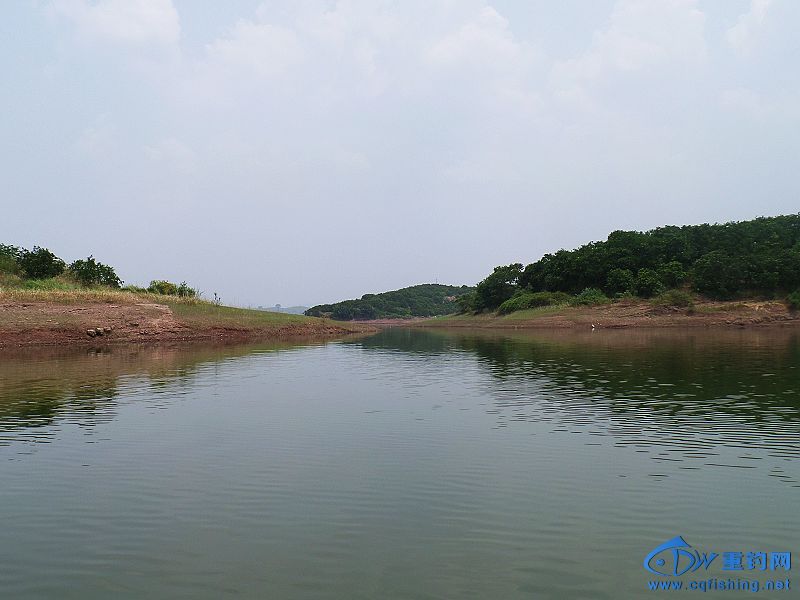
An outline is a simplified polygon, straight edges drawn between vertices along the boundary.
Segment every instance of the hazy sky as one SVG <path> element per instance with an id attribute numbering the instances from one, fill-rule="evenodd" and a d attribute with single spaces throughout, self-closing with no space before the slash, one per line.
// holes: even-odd
<path id="1" fill-rule="evenodd" d="M 740 219 L 800 211 L 800 1 L 550 0 L 259 1 L 255 0 L 18 0 L 3 3 L 0 24 L 0 154 L 2 181 L 0 242 L 46 246 L 70 261 L 91 254 L 112 265 L 126 282 L 142 284 L 154 278 L 185 280 L 231 304 L 315 304 L 431 281 L 474 284 L 499 264 L 534 261 L 546 252 L 604 238 L 612 230 Z"/>

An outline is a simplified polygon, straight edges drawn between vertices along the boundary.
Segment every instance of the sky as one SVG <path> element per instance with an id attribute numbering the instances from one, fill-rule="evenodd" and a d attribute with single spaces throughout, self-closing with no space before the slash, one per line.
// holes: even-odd
<path id="1" fill-rule="evenodd" d="M 226 303 L 240 305 L 314 305 L 426 282 L 475 284 L 499 264 L 534 262 L 545 253 L 605 238 L 612 230 L 738 220 L 800 211 L 800 2 L 789 0 L 400 0 L 225 0 L 19 0 L 3 3 L 0 24 L 0 181 L 0 243 L 46 246 L 68 261 L 91 255 L 113 266 L 126 283 L 146 284 L 153 279 L 183 280 Z"/>

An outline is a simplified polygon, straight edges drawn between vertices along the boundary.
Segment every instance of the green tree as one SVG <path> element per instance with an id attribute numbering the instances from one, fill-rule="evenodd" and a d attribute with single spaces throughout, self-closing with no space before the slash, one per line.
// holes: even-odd
<path id="1" fill-rule="evenodd" d="M 32 251 L 23 250 L 18 260 L 19 266 L 27 277 L 33 279 L 43 279 L 55 277 L 62 274 L 66 268 L 65 262 L 46 248 L 34 246 Z"/>
<path id="2" fill-rule="evenodd" d="M 633 291 L 635 278 L 632 272 L 628 269 L 623 269 L 617 268 L 610 271 L 607 277 L 606 284 L 606 288 L 609 293 L 613 294 L 628 293 Z"/>
<path id="3" fill-rule="evenodd" d="M 504 302 L 513 296 L 517 288 L 517 284 L 522 273 L 523 266 L 519 263 L 515 263 L 510 265 L 495 267 L 493 273 L 480 282 L 476 287 L 476 310 L 485 310 L 496 309 Z"/>
<path id="4" fill-rule="evenodd" d="M 97 261 L 91 255 L 86 259 L 77 260 L 70 264 L 69 269 L 70 274 L 83 285 L 87 286 L 96 285 L 103 285 L 115 288 L 119 288 L 122 282 L 116 274 L 113 268 Z"/>
<path id="5" fill-rule="evenodd" d="M 717 250 L 706 254 L 696 261 L 693 267 L 694 286 L 696 291 L 714 298 L 727 299 L 732 298 L 742 287 L 742 268 L 741 261 L 722 250 Z"/>
<path id="6" fill-rule="evenodd" d="M 661 266 L 658 270 L 658 274 L 661 280 L 667 287 L 674 288 L 679 286 L 686 279 L 686 273 L 680 261 L 673 260 L 661 265 Z"/>
<path id="7" fill-rule="evenodd" d="M 648 298 L 658 294 L 663 290 L 664 286 L 658 274 L 654 269 L 644 268 L 638 271 L 634 284 L 634 290 L 636 294 L 641 297 Z"/>
<path id="8" fill-rule="evenodd" d="M 0 244 L 0 272 L 14 274 L 18 273 L 20 269 L 18 262 L 22 254 L 23 250 L 20 248 L 10 245 Z"/>

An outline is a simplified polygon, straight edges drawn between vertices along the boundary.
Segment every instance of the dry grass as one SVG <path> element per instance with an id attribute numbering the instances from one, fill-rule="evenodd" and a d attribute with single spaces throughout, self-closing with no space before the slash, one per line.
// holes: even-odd
<path id="1" fill-rule="evenodd" d="M 148 303 L 175 305 L 202 305 L 215 306 L 211 303 L 195 298 L 185 298 L 146 293 L 141 294 L 123 290 L 118 290 L 107 288 L 49 289 L 0 288 L 0 302 L 50 302 L 60 304 L 95 303 L 125 304 Z"/>

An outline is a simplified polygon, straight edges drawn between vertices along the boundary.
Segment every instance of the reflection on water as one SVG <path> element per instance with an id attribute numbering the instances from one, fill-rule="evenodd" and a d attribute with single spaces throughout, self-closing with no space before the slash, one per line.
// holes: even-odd
<path id="1" fill-rule="evenodd" d="M 265 597 L 286 598 L 556 597 L 607 598 L 642 597 L 646 578 L 640 562 L 654 546 L 680 533 L 701 546 L 793 550 L 800 530 L 796 507 L 800 490 L 800 345 L 791 330 L 538 332 L 534 334 L 390 329 L 372 337 L 328 344 L 202 348 L 117 348 L 102 352 L 19 351 L 0 355 L 0 515 L 5 525 L 0 588 L 15 598 Z"/>

